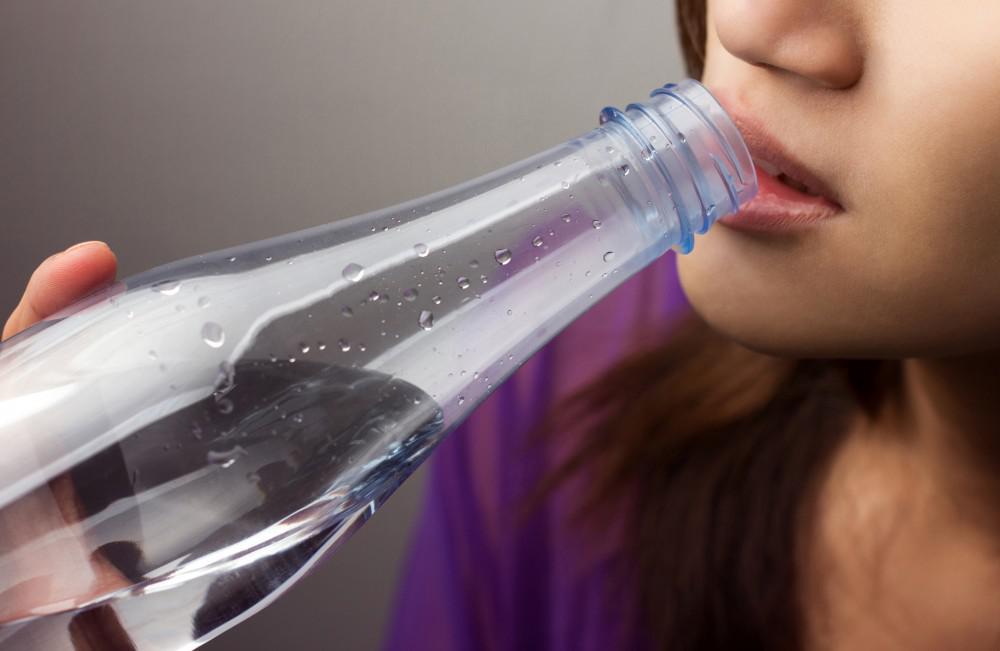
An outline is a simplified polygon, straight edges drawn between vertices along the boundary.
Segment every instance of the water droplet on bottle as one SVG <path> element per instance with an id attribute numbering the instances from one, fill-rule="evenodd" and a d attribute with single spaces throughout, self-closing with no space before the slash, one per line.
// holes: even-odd
<path id="1" fill-rule="evenodd" d="M 508 316 L 511 316 L 513 313 L 512 309 L 508 309 L 506 312 Z"/>
<path id="2" fill-rule="evenodd" d="M 362 277 L 364 273 L 364 268 L 360 265 L 355 263 L 351 263 L 344 267 L 342 274 L 345 279 L 351 282 L 358 282 Z"/>
<path id="3" fill-rule="evenodd" d="M 205 343 L 211 347 L 218 348 L 223 345 L 225 338 L 225 334 L 223 328 L 218 324 L 214 322 L 207 322 L 202 325 L 201 335 Z"/>
<path id="4" fill-rule="evenodd" d="M 414 245 L 414 250 L 416 254 L 420 257 L 426 257 L 429 252 L 429 248 L 426 244 L 422 243 L 418 243 Z"/>
<path id="5" fill-rule="evenodd" d="M 342 352 L 349 352 L 351 348 L 351 344 L 345 339 L 341 339 L 337 342 Z"/>
<path id="6" fill-rule="evenodd" d="M 365 352 L 367 349 L 365 344 L 359 344 L 358 346 L 358 350 L 361 352 Z"/>
<path id="7" fill-rule="evenodd" d="M 302 354 L 306 354 L 310 351 L 310 347 L 308 344 L 304 343 L 300 343 L 299 348 Z"/>
<path id="8" fill-rule="evenodd" d="M 433 297 L 432 298 L 432 302 L 437 305 L 441 305 L 442 300 L 440 296 L 435 296 Z"/>
<path id="9" fill-rule="evenodd" d="M 591 275 L 591 271 L 590 270 L 586 270 L 584 275 L 586 276 L 584 277 L 589 277 Z"/>
<path id="10" fill-rule="evenodd" d="M 561 187 L 564 189 L 569 189 L 570 185 L 570 183 L 566 181 L 564 181 L 561 183 Z"/>
<path id="11" fill-rule="evenodd" d="M 614 154 L 616 150 L 611 146 L 607 146 L 606 149 L 607 153 L 610 154 Z"/>
<path id="12" fill-rule="evenodd" d="M 226 415 L 232 413 L 234 409 L 234 406 L 231 400 L 227 398 L 222 398 L 216 401 L 217 408 L 220 413 Z"/>
<path id="13" fill-rule="evenodd" d="M 369 294 L 368 299 L 371 302 L 376 302 L 380 299 L 380 295 L 378 291 L 374 290 Z"/>
<path id="14" fill-rule="evenodd" d="M 341 312 L 342 316 L 347 317 L 352 317 L 354 313 L 353 314 L 353 310 L 348 306 L 346 306 L 342 308 Z"/>
<path id="15" fill-rule="evenodd" d="M 512 259 L 512 255 L 509 249 L 503 248 L 495 251 L 495 258 L 498 263 L 503 266 L 509 263 Z"/>
<path id="16" fill-rule="evenodd" d="M 418 291 L 415 288 L 411 288 L 404 291 L 402 295 L 405 300 L 410 302 L 415 301 L 418 295 Z"/>
<path id="17" fill-rule="evenodd" d="M 297 359 L 294 357 L 289 357 L 288 361 L 291 365 L 292 364 L 296 363 Z"/>
<path id="18" fill-rule="evenodd" d="M 595 230 L 599 230 L 602 226 L 602 224 L 600 220 L 596 219 L 592 221 L 592 225 Z"/>
<path id="19" fill-rule="evenodd" d="M 272 363 L 276 363 L 278 360 L 277 356 L 273 354 L 272 353 L 269 357 L 269 361 Z"/>
<path id="20" fill-rule="evenodd" d="M 607 251 L 603 256 L 604 263 L 605 262 L 610 262 L 614 259 L 615 255 L 613 251 Z"/>
<path id="21" fill-rule="evenodd" d="M 467 277 L 462 276 L 457 279 L 457 283 L 460 288 L 464 290 L 469 288 L 470 283 Z"/>
<path id="22" fill-rule="evenodd" d="M 486 284 L 488 284 L 488 278 L 485 274 L 481 274 L 480 279 L 481 283 L 485 285 Z"/>
<path id="23" fill-rule="evenodd" d="M 148 356 L 152 359 L 154 360 L 158 359 L 158 356 L 155 350 L 149 350 L 148 352 Z"/>
<path id="24" fill-rule="evenodd" d="M 268 263 L 272 261 L 274 257 L 270 256 L 266 256 L 265 258 L 265 262 Z"/>
<path id="25" fill-rule="evenodd" d="M 470 261 L 470 267 L 474 269 L 479 267 L 479 261 L 474 259 Z"/>
<path id="26" fill-rule="evenodd" d="M 302 424 L 304 420 L 304 418 L 302 414 L 301 413 L 297 413 L 292 416 L 292 420 L 296 423 L 298 424 Z"/>
<path id="27" fill-rule="evenodd" d="M 624 164 L 619 168 L 622 175 L 622 176 L 626 176 L 630 173 L 631 169 L 629 165 L 628 164 Z"/>
<path id="28" fill-rule="evenodd" d="M 566 223 L 570 223 L 571 219 L 571 215 L 567 213 L 561 217 L 562 221 Z"/>
<path id="29" fill-rule="evenodd" d="M 682 132 L 678 132 L 678 136 L 681 143 L 687 143 L 685 134 Z"/>
<path id="30" fill-rule="evenodd" d="M 541 236 L 536 236 L 532 241 L 532 245 L 536 247 L 541 247 L 544 243 L 544 242 Z"/>
<path id="31" fill-rule="evenodd" d="M 158 293 L 169 296 L 175 295 L 179 292 L 181 285 L 180 281 L 170 280 L 159 282 L 152 285 L 152 290 Z"/>
<path id="32" fill-rule="evenodd" d="M 422 329 L 426 330 L 430 330 L 433 326 L 433 314 L 427 310 L 423 310 L 420 314 L 418 319 L 418 323 Z"/>
<path id="33" fill-rule="evenodd" d="M 317 347 L 318 351 L 324 351 L 327 347 L 325 343 L 321 342 L 318 342 Z"/>
<path id="34" fill-rule="evenodd" d="M 653 157 L 653 152 L 649 147 L 643 148 L 642 152 L 642 158 L 647 161 L 651 160 Z"/>
<path id="35" fill-rule="evenodd" d="M 228 262 L 233 263 L 237 260 L 236 256 L 231 256 L 233 257 L 228 258 Z"/>
<path id="36" fill-rule="evenodd" d="M 554 166 L 556 167 L 559 167 L 561 164 L 561 160 L 557 160 L 554 162 Z"/>
<path id="37" fill-rule="evenodd" d="M 203 296 L 198 299 L 197 304 L 199 308 L 205 308 L 210 306 L 210 300 L 207 296 Z"/>
<path id="38" fill-rule="evenodd" d="M 464 404 L 465 400 L 464 396 L 459 396 L 457 402 L 458 405 L 460 406 Z"/>

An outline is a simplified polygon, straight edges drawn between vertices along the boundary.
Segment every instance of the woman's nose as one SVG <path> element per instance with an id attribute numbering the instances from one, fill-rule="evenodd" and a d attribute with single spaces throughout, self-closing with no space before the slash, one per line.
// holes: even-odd
<path id="1" fill-rule="evenodd" d="M 786 71 L 827 88 L 843 89 L 854 85 L 861 77 L 864 62 L 859 27 L 859 16 L 850 0 L 711 0 L 710 17 L 722 45 L 729 53 L 753 65 Z"/>

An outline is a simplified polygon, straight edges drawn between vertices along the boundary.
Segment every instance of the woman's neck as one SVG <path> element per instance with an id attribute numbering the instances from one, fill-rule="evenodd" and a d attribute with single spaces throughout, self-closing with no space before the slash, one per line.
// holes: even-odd
<path id="1" fill-rule="evenodd" d="M 979 454 L 1000 451 L 1000 353 L 987 355 L 933 359 L 907 359 L 902 362 L 902 380 L 896 416 L 905 431 L 913 432 L 921 436 L 947 438 Z M 990 455 L 985 461 L 993 461 L 997 457 Z"/>
<path id="2" fill-rule="evenodd" d="M 969 504 L 978 503 L 990 511 L 990 520 L 995 521 L 1000 512 L 1000 353 L 958 358 L 912 358 L 901 361 L 901 380 L 898 392 L 877 430 L 895 432 L 912 444 L 929 471 L 939 476 L 953 494 Z"/>

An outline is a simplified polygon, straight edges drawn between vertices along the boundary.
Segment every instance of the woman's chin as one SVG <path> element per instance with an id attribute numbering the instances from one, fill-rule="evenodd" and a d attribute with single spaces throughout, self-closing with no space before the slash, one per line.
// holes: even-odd
<path id="1" fill-rule="evenodd" d="M 695 253 L 678 257 L 678 275 L 680 284 L 693 311 L 717 333 L 753 351 L 778 357 L 819 357 L 827 347 L 822 345 L 823 330 L 802 311 L 802 307 L 781 300 L 778 288 L 771 288 L 767 291 L 751 286 L 747 279 L 734 276 L 739 271 L 714 263 L 706 251 L 703 256 L 693 257 Z"/>

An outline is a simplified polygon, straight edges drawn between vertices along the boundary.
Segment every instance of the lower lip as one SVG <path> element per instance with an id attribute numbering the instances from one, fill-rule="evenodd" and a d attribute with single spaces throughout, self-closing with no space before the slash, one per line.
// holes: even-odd
<path id="1" fill-rule="evenodd" d="M 802 193 L 786 185 L 757 167 L 758 194 L 738 212 L 719 218 L 718 222 L 739 230 L 774 232 L 785 232 L 805 229 L 844 212 L 842 207 L 826 198 Z"/>

